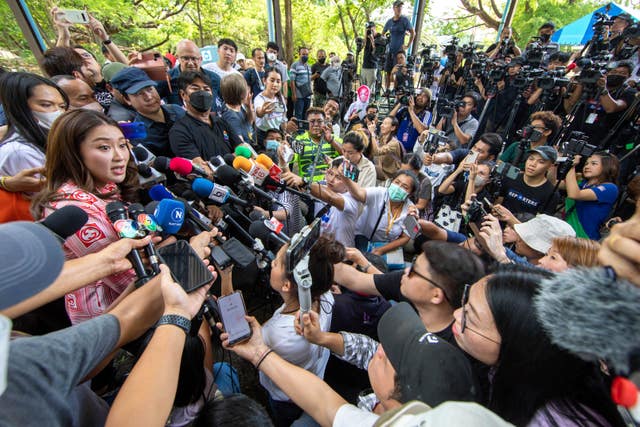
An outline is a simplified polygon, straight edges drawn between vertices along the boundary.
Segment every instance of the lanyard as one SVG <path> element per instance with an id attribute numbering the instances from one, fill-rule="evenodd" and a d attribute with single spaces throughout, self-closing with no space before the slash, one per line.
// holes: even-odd
<path id="1" fill-rule="evenodd" d="M 401 214 L 403 209 L 401 208 L 397 215 L 393 214 L 390 202 L 390 199 L 389 202 L 389 210 L 387 214 L 388 222 L 386 230 L 386 236 L 388 237 L 395 222 Z"/>

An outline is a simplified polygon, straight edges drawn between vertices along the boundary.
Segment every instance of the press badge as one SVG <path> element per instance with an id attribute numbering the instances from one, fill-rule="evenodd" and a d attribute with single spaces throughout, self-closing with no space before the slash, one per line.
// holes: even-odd
<path id="1" fill-rule="evenodd" d="M 585 123 L 589 124 L 593 124 L 597 121 L 598 115 L 595 113 L 590 113 L 587 118 L 585 122 Z"/>

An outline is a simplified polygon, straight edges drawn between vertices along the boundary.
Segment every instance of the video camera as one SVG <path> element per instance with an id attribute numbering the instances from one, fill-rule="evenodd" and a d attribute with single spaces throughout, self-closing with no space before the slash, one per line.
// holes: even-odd
<path id="1" fill-rule="evenodd" d="M 533 42 L 528 45 L 526 51 L 526 63 L 534 68 L 539 68 L 544 59 L 545 55 L 550 55 L 558 51 L 558 45 L 554 43 L 554 44 L 543 45 L 540 41 L 540 37 L 536 36 L 532 38 Z"/>
<path id="2" fill-rule="evenodd" d="M 463 108 L 467 105 L 461 98 L 457 98 L 453 100 L 449 100 L 443 97 L 437 99 L 438 100 L 436 105 L 438 116 L 451 119 L 456 108 Z"/>
<path id="3" fill-rule="evenodd" d="M 456 37 L 452 37 L 448 44 L 444 46 L 444 53 L 448 58 L 450 63 L 455 61 L 455 58 L 457 54 L 459 48 L 458 44 L 460 40 Z"/>
<path id="4" fill-rule="evenodd" d="M 440 131 L 433 126 L 430 126 L 428 135 L 423 145 L 423 151 L 428 154 L 432 155 L 436 153 L 439 147 L 444 145 L 448 143 L 449 139 L 444 131 Z"/>
<path id="5" fill-rule="evenodd" d="M 545 72 L 537 79 L 536 83 L 538 87 L 544 90 L 551 90 L 556 87 L 564 87 L 569 86 L 570 80 L 564 77 L 566 71 L 565 67 L 559 67 L 554 70 L 549 70 Z"/>
<path id="6" fill-rule="evenodd" d="M 529 66 L 525 66 L 512 82 L 513 86 L 518 89 L 523 89 L 533 84 L 536 78 L 540 77 L 544 74 L 544 70 L 540 68 L 534 68 Z"/>
<path id="7" fill-rule="evenodd" d="M 595 86 L 600 78 L 606 75 L 610 58 L 604 61 L 593 60 L 596 58 L 582 58 L 577 61 L 577 64 L 582 70 L 578 77 L 578 81 L 584 86 Z"/>
<path id="8" fill-rule="evenodd" d="M 588 137 L 584 132 L 572 131 L 569 137 L 569 140 L 561 144 L 563 156 L 567 159 L 559 165 L 557 172 L 557 177 L 559 181 L 565 178 L 567 174 L 573 166 L 574 157 L 578 155 L 582 157 L 582 163 L 597 150 L 596 146 L 588 144 Z"/>

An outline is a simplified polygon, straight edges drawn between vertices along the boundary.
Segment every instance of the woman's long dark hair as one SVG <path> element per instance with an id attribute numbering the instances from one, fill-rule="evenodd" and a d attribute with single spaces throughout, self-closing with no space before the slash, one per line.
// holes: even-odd
<path id="1" fill-rule="evenodd" d="M 55 121 L 49 133 L 46 153 L 45 174 L 47 181 L 46 187 L 33 198 L 32 205 L 32 213 L 35 218 L 40 218 L 45 207 L 50 203 L 65 196 L 57 194 L 57 190 L 68 181 L 72 181 L 80 188 L 101 198 L 111 198 L 115 193 L 105 194 L 99 193 L 92 175 L 85 166 L 80 155 L 80 146 L 86 138 L 89 132 L 96 127 L 103 125 L 118 127 L 118 123 L 102 113 L 81 109 L 66 112 Z M 125 202 L 137 202 L 139 183 L 137 169 L 132 155 L 126 167 L 126 179 L 118 185 L 118 191 Z"/>
<path id="2" fill-rule="evenodd" d="M 0 79 L 0 99 L 7 119 L 8 129 L 5 139 L 16 131 L 25 138 L 25 139 L 39 148 L 45 153 L 46 149 L 47 131 L 39 125 L 32 113 L 28 105 L 28 100 L 33 94 L 35 87 L 42 85 L 50 86 L 56 89 L 60 94 L 64 101 L 67 108 L 69 104 L 68 98 L 65 92 L 51 80 L 35 74 L 23 72 L 12 72 L 8 73 L 4 73 Z"/>
<path id="3" fill-rule="evenodd" d="M 540 409 L 549 421 L 554 426 L 553 416 L 545 406 L 552 403 L 553 412 L 570 418 L 578 425 L 602 425 L 601 419 L 613 425 L 624 425 L 609 395 L 607 380 L 596 364 L 588 362 L 552 344 L 537 319 L 532 301 L 541 281 L 551 276 L 549 272 L 519 267 L 500 270 L 489 278 L 486 289 L 486 297 L 501 339 L 500 353 L 492 383 L 492 390 L 488 407 L 504 419 L 519 426 L 528 424 Z"/>

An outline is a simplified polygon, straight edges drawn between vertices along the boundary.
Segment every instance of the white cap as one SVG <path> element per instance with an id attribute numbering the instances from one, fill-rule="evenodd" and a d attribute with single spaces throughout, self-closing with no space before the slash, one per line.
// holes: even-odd
<path id="1" fill-rule="evenodd" d="M 238 52 L 236 56 L 236 62 L 239 61 L 244 60 L 246 59 L 244 55 L 242 53 Z"/>
<path id="2" fill-rule="evenodd" d="M 552 240 L 557 237 L 569 236 L 574 237 L 576 236 L 575 230 L 566 222 L 558 218 L 545 214 L 541 214 L 526 222 L 514 225 L 514 229 L 519 236 L 528 246 L 537 251 L 546 254 L 552 245 Z"/>

